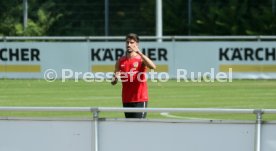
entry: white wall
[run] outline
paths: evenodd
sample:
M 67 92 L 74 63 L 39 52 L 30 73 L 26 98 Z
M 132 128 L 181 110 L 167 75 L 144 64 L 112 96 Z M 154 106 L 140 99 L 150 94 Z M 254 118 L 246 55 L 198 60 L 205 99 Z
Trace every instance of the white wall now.
M 180 150 L 207 151 L 250 151 L 254 150 L 254 146 L 255 126 L 254 122 L 246 122 L 204 121 L 199 122 L 193 121 L 176 121 L 136 120 L 132 120 L 119 119 L 115 120 L 103 120 L 99 121 L 99 151 L 109 151 L 113 150 L 128 151 L 157 151 Z M 95 146 L 94 131 L 94 122 L 89 120 L 71 120 L 67 121 L 62 119 L 58 120 L 28 119 L 6 120 L 4 119 L 0 121 L 0 150 L 13 151 L 59 151 L 63 150 L 70 151 L 93 151 Z M 263 151 L 274 151 L 275 143 L 271 143 L 276 141 L 275 135 L 270 133 L 266 133 L 261 137 L 269 139 L 264 139 Z M 275 129 L 276 124 L 272 124 L 269 131 Z
M 85 151 L 91 151 L 92 146 L 93 142 L 92 131 L 92 126 L 90 121 L 67 121 L 35 120 L 0 120 L 0 150 L 3 151 L 65 151 L 76 151 L 80 150 Z
M 154 120 L 136 120 L 114 119 L 108 120 L 100 120 L 98 125 L 99 147 L 99 151 L 109 151 L 113 150 L 128 151 L 157 151 L 180 150 L 207 151 L 253 151 L 255 144 L 255 122 L 241 121 L 194 121 L 192 120 L 188 121 L 172 120 L 168 121 L 164 120 L 160 121 Z M 94 130 L 94 120 L 66 120 L 62 119 L 58 120 L 42 119 L 2 119 L 0 122 L 0 150 L 11 151 L 59 151 L 63 150 L 70 151 L 75 151 L 79 150 L 86 151 L 94 151 L 95 147 Z M 276 136 L 274 132 L 276 127 L 276 123 L 265 123 L 262 127 L 262 151 L 275 151 Z

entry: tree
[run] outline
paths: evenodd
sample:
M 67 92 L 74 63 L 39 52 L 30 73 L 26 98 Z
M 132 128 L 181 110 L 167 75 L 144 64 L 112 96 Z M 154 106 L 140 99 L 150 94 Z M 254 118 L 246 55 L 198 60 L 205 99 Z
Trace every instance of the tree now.
M 174 1 L 168 0 L 163 0 L 163 24 L 164 30 L 163 28 L 164 35 L 187 35 L 188 33 L 188 7 L 187 0 L 172 0 Z
M 31 0 L 28 1 L 29 5 L 29 16 L 28 20 L 27 27 L 25 30 L 22 23 L 23 21 L 23 14 L 22 16 L 23 8 L 22 1 L 16 1 L 2 0 L 0 5 L 3 6 L 0 12 L 3 12 L 1 16 L 0 17 L 2 21 L 0 25 L 0 33 L 1 35 L 10 36 L 42 36 L 47 35 L 48 30 L 52 25 L 53 23 L 59 19 L 62 15 L 63 14 L 57 13 L 59 14 L 54 14 L 48 10 L 55 7 L 55 3 L 51 1 L 47 1 Z
M 188 0 L 163 0 L 163 35 L 188 35 L 188 30 L 193 35 L 274 35 L 276 32 L 276 16 L 271 8 L 272 4 L 271 0 L 267 1 L 261 0 L 231 0 L 227 1 L 217 0 L 192 0 L 192 24 L 188 26 Z M 23 27 L 23 0 L 0 0 L 0 35 L 9 36 L 101 36 L 105 34 L 104 24 L 104 1 L 78 0 L 77 2 L 72 0 L 28 0 L 29 8 L 28 26 L 25 30 Z M 133 1 L 125 0 L 109 0 L 109 35 L 124 35 L 130 32 L 134 32 L 140 35 L 155 35 L 155 0 L 137 0 Z
M 275 33 L 275 26 L 276 24 L 275 19 L 270 8 L 271 4 L 260 0 L 233 0 L 229 1 L 211 0 L 207 0 L 203 2 L 198 0 L 194 2 L 193 9 L 193 23 L 192 30 L 194 35 L 265 35 L 263 34 L 270 35 Z

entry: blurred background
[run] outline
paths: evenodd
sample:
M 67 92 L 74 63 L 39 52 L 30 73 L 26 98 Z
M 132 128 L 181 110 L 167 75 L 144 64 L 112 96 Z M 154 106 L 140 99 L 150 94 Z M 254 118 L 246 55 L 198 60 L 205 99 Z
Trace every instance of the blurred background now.
M 156 0 L 99 0 L 97 1 L 89 0 L 13 0 L 0 0 L 0 35 L 3 36 L 112 36 L 125 35 L 126 33 L 133 32 L 147 36 L 156 34 Z M 163 28 L 163 35 L 256 35 L 274 35 L 276 32 L 276 0 L 230 0 L 226 1 L 218 0 L 162 0 Z

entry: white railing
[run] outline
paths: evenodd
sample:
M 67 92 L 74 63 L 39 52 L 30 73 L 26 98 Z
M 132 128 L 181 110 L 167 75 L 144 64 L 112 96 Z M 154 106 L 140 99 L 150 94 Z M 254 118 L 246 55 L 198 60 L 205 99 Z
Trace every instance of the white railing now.
M 260 112 L 260 113 L 265 114 L 276 114 L 276 109 L 234 109 L 214 108 L 130 108 L 110 107 L 2 107 L 4 106 L 0 107 L 0 111 L 41 111 L 68 112 L 117 112 L 166 112 L 172 112 L 193 113 L 215 113 L 228 114 L 226 113 L 235 114 L 256 114 Z
M 228 35 L 230 36 L 164 36 L 160 37 L 154 36 L 140 36 L 141 41 L 142 40 L 165 40 L 169 41 L 186 40 L 254 40 L 258 41 L 267 40 L 276 40 L 276 36 L 267 36 L 263 35 L 249 36 L 234 36 Z M 61 41 L 59 40 L 66 41 L 90 41 L 97 40 L 101 41 L 108 40 L 124 40 L 126 36 L 0 36 L 0 40 L 2 41 L 6 41 L 25 40 L 35 40 L 33 41 L 39 40 L 37 41 L 44 40 L 54 40 Z
M 98 151 L 98 125 L 99 113 L 102 112 L 160 112 L 158 113 L 167 112 L 171 112 L 192 113 L 208 113 L 229 114 L 255 114 L 256 116 L 256 124 L 255 149 L 256 151 L 260 151 L 261 149 L 261 135 L 262 115 L 265 114 L 276 114 L 276 109 L 233 109 L 211 108 L 129 108 L 107 107 L 0 107 L 0 112 L 3 111 L 25 111 L 37 111 L 58 112 L 92 112 L 93 114 L 94 123 L 95 129 L 94 128 L 95 134 L 94 133 L 95 145 L 95 150 Z

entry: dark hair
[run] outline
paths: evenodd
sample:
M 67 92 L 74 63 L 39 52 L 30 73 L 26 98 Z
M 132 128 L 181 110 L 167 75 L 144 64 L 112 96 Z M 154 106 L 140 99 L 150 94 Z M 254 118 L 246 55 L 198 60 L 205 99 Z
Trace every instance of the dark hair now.
M 126 39 L 124 40 L 131 39 L 132 39 L 139 43 L 139 38 L 137 34 L 133 33 L 130 33 L 126 35 Z

